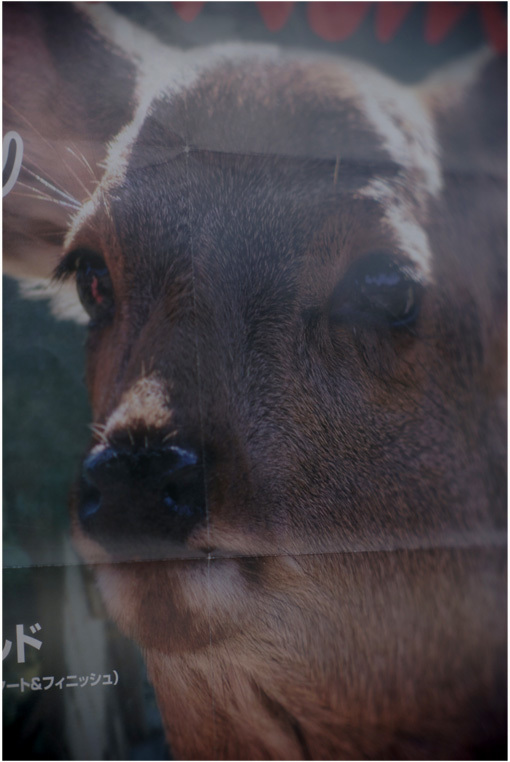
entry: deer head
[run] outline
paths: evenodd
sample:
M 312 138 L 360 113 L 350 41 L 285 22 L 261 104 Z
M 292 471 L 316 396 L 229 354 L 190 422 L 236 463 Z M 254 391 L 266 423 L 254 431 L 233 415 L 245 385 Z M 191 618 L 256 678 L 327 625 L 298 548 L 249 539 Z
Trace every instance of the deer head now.
M 94 418 L 94 435 L 71 499 L 75 542 L 84 559 L 97 565 L 99 584 L 112 617 L 144 650 L 173 750 L 183 757 L 309 758 L 406 757 L 475 754 L 502 733 L 500 678 L 504 639 L 501 611 L 504 508 L 504 282 L 505 217 L 503 76 L 501 62 L 482 53 L 411 89 L 357 62 L 254 46 L 224 46 L 180 53 L 144 39 L 116 48 L 107 8 L 78 12 L 71 6 L 37 10 L 10 4 L 6 26 L 6 124 L 25 140 L 25 159 L 18 186 L 39 199 L 9 194 L 6 205 L 7 267 L 17 275 L 50 275 L 75 290 L 88 321 L 87 378 Z

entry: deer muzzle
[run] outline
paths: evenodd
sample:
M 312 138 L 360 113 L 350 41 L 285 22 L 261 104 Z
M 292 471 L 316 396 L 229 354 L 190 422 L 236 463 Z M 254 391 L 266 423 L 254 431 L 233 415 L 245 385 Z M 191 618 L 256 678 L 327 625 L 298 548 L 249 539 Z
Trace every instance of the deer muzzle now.
M 114 552 L 127 545 L 131 548 L 137 545 L 155 548 L 165 542 L 183 544 L 193 529 L 205 519 L 206 509 L 203 468 L 196 448 L 175 445 L 151 448 L 118 449 L 111 447 L 95 448 L 84 461 L 79 487 L 78 504 L 78 517 L 82 530 L 110 551 Z

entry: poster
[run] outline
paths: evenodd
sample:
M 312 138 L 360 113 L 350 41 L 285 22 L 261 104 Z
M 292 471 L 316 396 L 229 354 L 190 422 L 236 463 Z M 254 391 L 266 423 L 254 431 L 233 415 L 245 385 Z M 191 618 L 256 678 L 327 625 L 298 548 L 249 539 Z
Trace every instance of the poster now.
M 477 759 L 506 758 L 506 175 L 506 6 L 499 3 L 5 3 L 4 12 L 4 527 L 3 714 L 5 759 Z

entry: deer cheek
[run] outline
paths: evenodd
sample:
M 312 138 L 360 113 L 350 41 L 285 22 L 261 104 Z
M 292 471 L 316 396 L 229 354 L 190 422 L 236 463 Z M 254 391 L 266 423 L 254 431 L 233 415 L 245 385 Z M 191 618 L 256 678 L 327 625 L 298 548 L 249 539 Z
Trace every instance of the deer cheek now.
M 89 394 L 89 398 L 95 420 L 99 420 L 108 413 L 107 406 L 108 402 L 107 391 L 114 386 L 113 373 L 114 368 L 119 366 L 112 350 L 113 341 L 108 340 L 113 328 L 109 327 L 103 330 L 101 337 L 90 334 L 87 344 L 86 379 L 86 383 Z

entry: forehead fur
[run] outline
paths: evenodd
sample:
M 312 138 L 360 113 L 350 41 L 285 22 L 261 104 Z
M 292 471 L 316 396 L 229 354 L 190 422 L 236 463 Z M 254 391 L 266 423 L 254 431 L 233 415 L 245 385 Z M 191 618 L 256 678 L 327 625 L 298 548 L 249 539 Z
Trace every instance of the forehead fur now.
M 199 199 L 193 204 L 206 214 L 215 203 L 220 182 L 223 199 L 239 208 L 245 191 L 250 193 L 250 204 L 262 218 L 273 217 L 275 208 L 319 207 L 330 211 L 350 197 L 375 201 L 383 212 L 385 223 L 403 252 L 429 276 L 431 255 L 427 238 L 420 225 L 429 197 L 439 192 L 441 183 L 434 132 L 430 118 L 411 89 L 395 83 L 362 64 L 342 60 L 290 54 L 269 48 L 227 46 L 225 50 L 212 49 L 184 54 L 179 66 L 170 63 L 140 89 L 143 98 L 131 124 L 124 129 L 110 149 L 105 182 L 122 200 L 118 212 L 142 225 L 155 224 L 155 210 L 161 209 L 167 231 L 181 226 L 188 213 L 182 203 L 190 191 L 190 167 Z M 129 241 L 136 241 L 136 232 L 130 224 Z M 180 224 L 172 215 L 180 208 Z
M 184 144 L 222 152 L 272 153 L 310 158 L 325 158 L 369 162 L 387 158 L 407 169 L 421 170 L 425 188 L 436 194 L 441 184 L 434 130 L 430 116 L 413 89 L 397 83 L 362 63 L 336 57 L 323 57 L 284 51 L 274 47 L 251 45 L 225 45 L 189 51 L 177 57 L 170 51 L 162 61 L 162 51 L 152 66 L 146 62 L 145 69 L 151 73 L 141 77 L 138 88 L 139 106 L 133 120 L 111 145 L 107 168 L 119 178 L 119 170 L 134 162 L 131 152 L 148 120 L 178 135 Z

